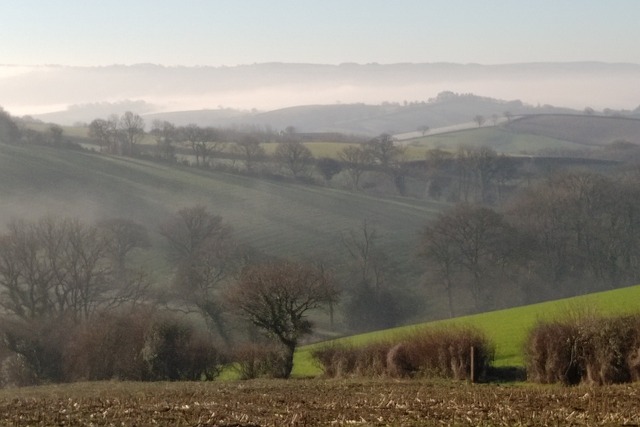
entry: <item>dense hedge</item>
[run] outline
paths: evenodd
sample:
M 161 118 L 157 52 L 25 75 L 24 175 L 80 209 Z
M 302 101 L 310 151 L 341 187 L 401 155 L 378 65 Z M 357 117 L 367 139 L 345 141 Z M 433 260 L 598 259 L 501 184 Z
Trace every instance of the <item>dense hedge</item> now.
M 482 378 L 493 360 L 494 346 L 479 330 L 472 328 L 452 328 L 439 330 L 431 329 L 414 332 L 399 340 L 373 343 L 359 347 L 337 344 L 330 344 L 314 351 L 313 355 L 322 367 L 325 376 L 332 377 L 357 376 L 427 377 L 441 377 L 462 380 L 471 379 L 471 353 L 473 348 L 475 362 L 473 376 L 476 379 Z
M 612 384 L 640 380 L 640 315 L 633 316 L 607 317 L 586 317 L 541 323 L 534 327 L 527 338 L 525 351 L 528 380 L 541 383 L 561 383 L 569 385 L 582 383 L 597 384 Z

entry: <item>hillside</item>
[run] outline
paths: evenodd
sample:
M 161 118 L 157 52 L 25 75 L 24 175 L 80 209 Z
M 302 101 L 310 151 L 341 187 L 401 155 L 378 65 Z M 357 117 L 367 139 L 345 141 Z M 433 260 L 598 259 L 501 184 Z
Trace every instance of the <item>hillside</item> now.
M 496 345 L 495 366 L 523 366 L 524 362 L 523 346 L 528 332 L 538 321 L 562 319 L 568 316 L 593 315 L 597 314 L 607 316 L 636 313 L 640 312 L 640 307 L 637 303 L 640 297 L 640 285 L 608 291 L 502 310 L 397 328 L 338 339 L 334 342 L 360 345 L 401 336 L 421 328 L 444 328 L 456 325 L 468 325 L 480 328 Z M 298 370 L 293 372 L 301 376 L 316 375 L 320 374 L 319 368 L 313 366 L 309 352 L 323 343 L 302 347 L 297 355 Z
M 383 199 L 327 188 L 261 180 L 248 177 L 186 167 L 170 166 L 139 160 L 37 146 L 16 146 L 0 144 L 0 222 L 4 223 L 14 217 L 33 219 L 45 214 L 77 216 L 88 221 L 106 217 L 126 217 L 143 223 L 152 231 L 171 214 L 182 207 L 203 204 L 231 225 L 240 240 L 272 255 L 316 259 L 323 257 L 331 261 L 340 261 L 342 250 L 340 236 L 343 232 L 361 227 L 363 218 L 375 225 L 382 237 L 381 243 L 401 268 L 413 260 L 417 230 L 445 205 L 427 201 Z
M 603 146 L 618 140 L 623 140 L 634 143 L 640 144 L 640 119 L 635 118 L 582 115 L 550 115 L 544 114 L 519 118 L 506 125 L 507 129 L 520 133 L 534 135 L 582 144 L 588 146 Z
M 486 124 L 482 126 L 448 132 L 430 134 L 402 141 L 402 143 L 414 148 L 455 150 L 459 147 L 489 147 L 500 153 L 511 155 L 551 155 L 570 152 L 595 153 L 615 141 L 626 141 L 638 144 L 640 140 L 640 119 L 609 116 L 597 116 L 558 114 L 536 114 L 517 117 L 510 121 L 504 121 L 496 126 Z
M 384 133 L 397 134 L 416 131 L 420 126 L 428 126 L 433 129 L 447 127 L 469 122 L 477 115 L 482 115 L 490 120 L 492 116 L 502 118 L 506 111 L 515 115 L 541 113 L 577 113 L 573 110 L 549 106 L 537 107 L 525 105 L 519 101 L 507 101 L 468 94 L 461 95 L 450 92 L 444 92 L 426 102 L 398 103 L 386 103 L 374 105 L 354 104 L 303 105 L 262 112 L 244 112 L 233 110 L 208 110 L 156 113 L 145 114 L 145 118 L 150 121 L 158 119 L 165 120 L 182 125 L 194 123 L 204 126 L 223 126 L 244 125 L 265 127 L 280 130 L 292 125 L 298 132 L 337 132 L 347 134 L 374 136 Z M 44 119 L 58 116 L 46 115 L 38 117 Z

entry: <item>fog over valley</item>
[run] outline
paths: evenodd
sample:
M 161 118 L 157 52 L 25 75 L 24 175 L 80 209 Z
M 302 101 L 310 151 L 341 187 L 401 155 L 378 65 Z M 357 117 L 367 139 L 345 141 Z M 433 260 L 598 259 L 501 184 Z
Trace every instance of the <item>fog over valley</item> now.
M 300 105 L 350 103 L 380 104 L 384 102 L 425 101 L 444 91 L 473 94 L 507 100 L 517 99 L 534 106 L 548 104 L 580 110 L 589 107 L 596 109 L 633 110 L 640 104 L 640 64 L 576 63 L 543 63 L 492 65 L 437 63 L 409 64 L 352 64 L 330 65 L 284 63 L 269 63 L 223 67 L 169 67 L 147 64 L 126 66 L 118 65 L 99 67 L 40 66 L 34 67 L 0 65 L 0 90 L 3 107 L 13 115 L 36 115 L 54 112 L 65 112 L 51 117 L 62 124 L 92 120 L 86 115 L 96 112 L 89 109 L 104 103 L 113 103 L 112 111 L 131 109 L 140 114 L 159 112 L 225 108 L 264 111 Z

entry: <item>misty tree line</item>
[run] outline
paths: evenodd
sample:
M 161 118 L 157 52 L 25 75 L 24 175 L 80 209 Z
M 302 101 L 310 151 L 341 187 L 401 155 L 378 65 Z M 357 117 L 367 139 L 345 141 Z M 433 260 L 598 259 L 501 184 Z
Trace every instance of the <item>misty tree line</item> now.
M 637 168 L 614 176 L 609 176 L 587 171 L 574 171 L 557 174 L 520 193 L 498 211 L 481 205 L 461 204 L 440 214 L 437 219 L 423 229 L 419 255 L 425 263 L 426 281 L 439 286 L 446 293 L 450 315 L 455 317 L 459 299 L 470 294 L 476 310 L 504 307 L 614 288 L 635 283 L 640 273 L 640 174 Z
M 259 343 L 254 347 L 269 353 L 259 357 L 270 358 L 271 364 L 264 368 L 270 375 L 288 377 L 293 366 L 293 354 L 300 340 L 312 331 L 307 312 L 338 302 L 338 290 L 330 268 L 307 263 L 273 259 L 236 243 L 230 226 L 201 206 L 182 209 L 157 227 L 164 240 L 160 250 L 169 264 L 170 283 L 165 283 L 141 260 L 151 248 L 149 230 L 137 223 L 123 219 L 109 219 L 89 225 L 75 219 L 46 216 L 36 221 L 13 220 L 0 237 L 0 385 L 39 383 L 45 381 L 93 380 L 116 378 L 139 380 L 213 379 L 227 360 L 256 363 L 231 354 L 244 343 Z
M 196 125 L 176 126 L 167 121 L 154 121 L 146 133 L 144 119 L 135 113 L 127 112 L 119 116 L 114 114 L 106 119 L 95 119 L 88 126 L 89 137 L 98 144 L 99 151 L 116 155 L 139 156 L 168 163 L 180 163 L 202 168 L 212 168 L 269 179 L 292 179 L 302 182 L 333 186 L 380 195 L 398 194 L 404 196 L 459 202 L 498 205 L 519 189 L 547 174 L 549 165 L 546 160 L 502 155 L 487 147 L 460 147 L 454 152 L 437 149 L 427 150 L 424 160 L 408 160 L 405 147 L 387 133 L 366 140 L 361 137 L 331 134 L 331 139 L 345 143 L 345 147 L 337 152 L 337 158 L 325 157 L 316 158 L 305 144 L 306 141 L 322 140 L 327 135 L 299 133 L 292 125 L 279 132 L 267 127 L 251 126 L 232 128 L 201 127 Z M 43 131 L 35 131 L 23 126 L 19 127 L 9 115 L 3 112 L 2 127 L 6 142 L 29 142 L 81 149 L 81 146 L 66 139 L 60 126 L 50 125 Z M 270 155 L 266 153 L 265 144 L 277 145 Z M 155 140 L 155 147 L 141 142 L 146 138 Z M 628 148 L 623 156 L 628 160 L 633 157 Z

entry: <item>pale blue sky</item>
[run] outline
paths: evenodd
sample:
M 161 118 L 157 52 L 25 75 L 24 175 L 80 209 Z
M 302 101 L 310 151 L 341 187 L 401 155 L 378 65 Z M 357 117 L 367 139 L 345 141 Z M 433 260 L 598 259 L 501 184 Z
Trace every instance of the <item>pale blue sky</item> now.
M 0 0 L 0 64 L 34 65 L 39 64 L 92 65 L 151 63 L 170 65 L 235 65 L 275 61 L 336 64 L 344 62 L 370 63 L 425 62 L 446 62 L 491 64 L 550 61 L 592 61 L 640 63 L 640 0 L 276 0 Z

